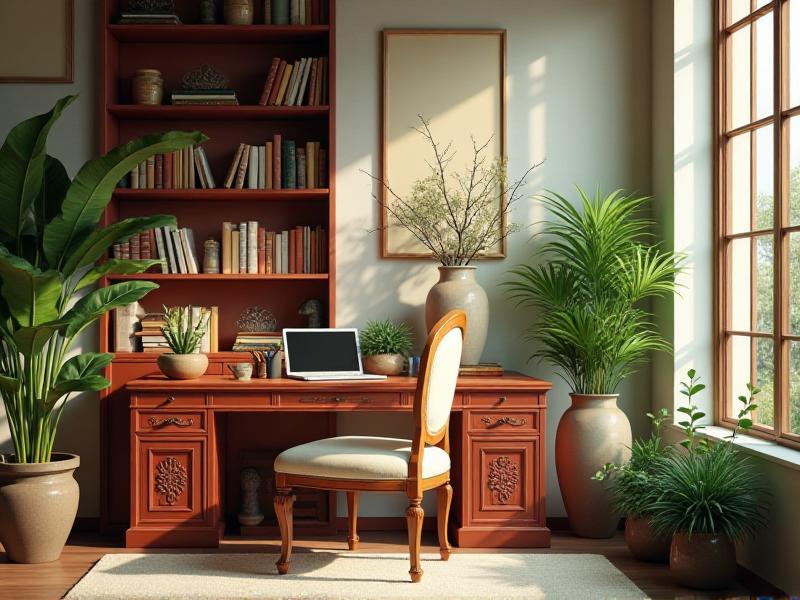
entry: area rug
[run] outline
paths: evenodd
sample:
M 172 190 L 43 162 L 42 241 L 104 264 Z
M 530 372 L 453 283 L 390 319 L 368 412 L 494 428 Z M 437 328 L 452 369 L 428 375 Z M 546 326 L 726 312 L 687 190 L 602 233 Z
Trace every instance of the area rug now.
M 456 600 L 487 599 L 571 599 L 590 598 L 641 599 L 647 596 L 603 556 L 588 554 L 453 554 L 448 562 L 441 561 L 437 555 L 423 555 L 424 576 L 420 583 L 412 584 L 408 578 L 408 556 L 403 554 L 374 554 L 331 551 L 298 552 L 292 558 L 291 573 L 279 577 L 275 570 L 276 554 L 106 554 L 67 595 L 66 600 L 91 600 L 113 598 L 120 600 L 181 599 L 202 600 L 243 599 L 277 600 L 300 599 L 327 600 L 424 598 Z

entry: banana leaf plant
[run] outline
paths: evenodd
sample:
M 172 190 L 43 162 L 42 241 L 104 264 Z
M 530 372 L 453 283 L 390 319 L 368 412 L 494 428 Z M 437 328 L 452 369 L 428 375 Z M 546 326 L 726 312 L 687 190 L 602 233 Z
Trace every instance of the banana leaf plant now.
M 77 96 L 67 96 L 58 101 L 51 111 L 23 121 L 11 130 L 0 150 L 0 388 L 15 451 L 10 460 L 20 463 L 49 462 L 59 421 L 70 393 L 102 390 L 110 384 L 102 374 L 113 358 L 111 353 L 81 352 L 67 358 L 81 332 L 110 310 L 139 300 L 158 286 L 148 281 L 127 281 L 94 289 L 93 284 L 105 275 L 142 273 L 158 261 L 105 259 L 111 245 L 151 228 L 175 224 L 173 216 L 161 215 L 128 218 L 104 227 L 99 222 L 118 182 L 137 164 L 156 154 L 174 151 L 207 139 L 198 132 L 173 132 L 145 135 L 84 164 L 72 181 L 59 160 L 47 154 L 46 141 L 52 126 Z

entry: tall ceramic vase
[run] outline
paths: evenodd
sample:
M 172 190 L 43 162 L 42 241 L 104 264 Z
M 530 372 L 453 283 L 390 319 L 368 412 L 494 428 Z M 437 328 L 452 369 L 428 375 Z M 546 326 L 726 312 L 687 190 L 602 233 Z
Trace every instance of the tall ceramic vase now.
M 605 483 L 590 479 L 603 465 L 610 462 L 621 464 L 629 459 L 632 440 L 631 427 L 626 415 L 617 405 L 618 394 L 594 395 L 570 394 L 572 403 L 560 419 L 556 436 L 556 466 L 560 489 L 567 513 L 571 530 L 578 536 L 593 538 L 607 538 L 613 536 L 621 518 L 611 507 L 610 496 Z
M 467 328 L 463 346 L 461 364 L 466 365 L 478 364 L 485 344 L 488 330 L 489 310 L 487 294 L 475 279 L 476 266 L 439 266 L 440 279 L 429 291 L 426 301 L 426 326 L 429 331 L 436 322 L 450 310 L 461 309 L 467 313 Z

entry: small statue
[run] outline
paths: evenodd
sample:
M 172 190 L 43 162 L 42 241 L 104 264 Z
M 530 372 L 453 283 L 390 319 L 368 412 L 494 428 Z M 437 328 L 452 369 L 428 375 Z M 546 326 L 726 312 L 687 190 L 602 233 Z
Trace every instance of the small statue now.
M 220 273 L 219 262 L 220 245 L 217 240 L 209 238 L 204 243 L 203 273 L 215 274 Z
M 216 0 L 200 0 L 199 6 L 200 22 L 202 24 L 215 24 L 217 21 L 216 17 L 217 15 L 217 11 Z
M 298 313 L 308 317 L 307 328 L 319 328 L 323 326 L 322 320 L 323 314 L 323 306 L 321 301 L 317 299 L 307 299 L 300 307 Z
M 241 504 L 239 513 L 237 517 L 240 524 L 246 526 L 254 526 L 259 524 L 263 521 L 264 516 L 260 509 L 258 498 L 258 492 L 261 482 L 261 478 L 257 470 L 252 467 L 247 467 L 242 470 L 240 474 L 241 494 Z

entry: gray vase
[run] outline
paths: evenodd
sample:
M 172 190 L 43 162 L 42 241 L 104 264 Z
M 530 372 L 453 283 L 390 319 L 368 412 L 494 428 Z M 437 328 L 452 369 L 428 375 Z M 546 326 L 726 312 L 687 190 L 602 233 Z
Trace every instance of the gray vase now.
M 467 316 L 467 328 L 462 352 L 461 365 L 478 365 L 486 342 L 489 320 L 489 307 L 487 294 L 475 279 L 476 266 L 439 266 L 440 279 L 429 291 L 426 301 L 426 326 L 429 331 L 440 318 L 452 309 L 463 309 Z

